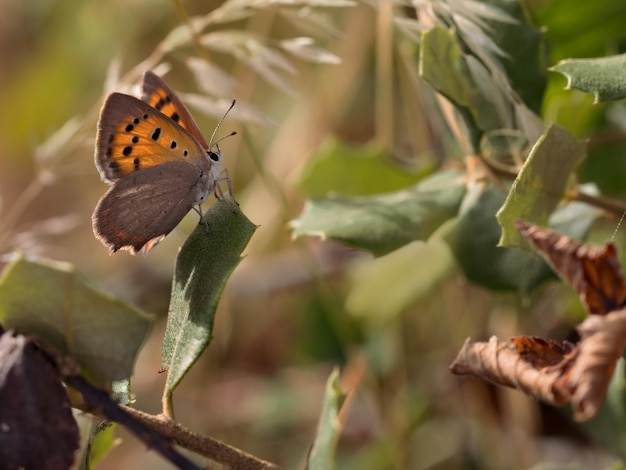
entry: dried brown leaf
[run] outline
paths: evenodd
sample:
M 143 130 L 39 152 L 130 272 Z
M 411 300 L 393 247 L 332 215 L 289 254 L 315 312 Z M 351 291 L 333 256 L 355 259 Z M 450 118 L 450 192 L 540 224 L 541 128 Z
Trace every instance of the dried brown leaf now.
M 614 243 L 608 243 L 602 246 L 596 246 L 584 245 L 563 235 L 542 227 L 538 227 L 523 221 L 518 221 L 516 225 L 521 234 L 528 238 L 542 254 L 555 271 L 578 292 L 581 300 L 591 314 L 602 315 L 620 308 L 626 305 L 626 286 L 622 277 Z
M 589 317 L 577 328 L 582 338 L 576 347 L 566 342 L 562 344 L 542 338 L 518 336 L 505 343 L 492 336 L 489 342 L 472 343 L 468 338 L 451 367 L 451 371 L 458 375 L 473 375 L 496 384 L 511 387 L 551 404 L 570 403 L 574 411 L 574 420 L 585 421 L 595 416 L 603 401 L 616 364 L 626 346 L 626 309 L 601 316 L 597 315 Z
M 518 352 L 515 344 L 511 341 L 503 342 L 494 336 L 487 342 L 472 343 L 468 338 L 450 367 L 453 373 L 459 375 L 473 375 L 484 379 L 498 385 L 503 385 L 520 390 L 536 398 L 552 404 L 559 404 L 566 403 L 566 399 L 554 385 L 563 374 L 563 369 L 556 367 L 538 369 L 531 363 L 523 359 Z
M 0 335 L 0 420 L 2 431 L 0 438 L 0 468 L 35 468 L 44 470 L 49 469 L 70 468 L 74 459 L 74 452 L 79 446 L 79 434 L 78 427 L 73 417 L 68 397 L 57 371 L 30 338 L 20 335 L 15 336 L 10 332 Z
M 552 340 L 545 340 L 538 337 L 520 336 L 510 338 L 521 358 L 535 367 L 539 369 L 547 367 L 554 367 L 559 365 L 565 361 L 568 361 L 575 352 L 575 347 L 572 343 L 566 342 L 560 344 Z
M 541 252 L 552 266 L 578 293 L 592 315 L 577 327 L 582 340 L 575 346 L 535 337 L 520 336 L 511 338 L 510 342 L 503 342 L 494 337 L 487 343 L 472 343 L 467 340 L 451 367 L 452 373 L 475 375 L 496 384 L 512 387 L 551 404 L 571 403 L 576 421 L 586 421 L 596 415 L 604 399 L 618 359 L 622 356 L 626 343 L 626 309 L 619 310 L 626 302 L 626 289 L 617 259 L 615 246 L 611 243 L 598 247 L 584 245 L 555 232 L 520 221 L 516 226 Z
M 626 308 L 603 316 L 590 316 L 577 328 L 582 338 L 579 344 L 579 353 L 576 361 L 567 376 L 567 386 L 572 394 L 571 403 L 574 410 L 574 418 L 579 421 L 586 421 L 595 415 L 603 401 L 617 361 L 622 355 L 626 342 Z

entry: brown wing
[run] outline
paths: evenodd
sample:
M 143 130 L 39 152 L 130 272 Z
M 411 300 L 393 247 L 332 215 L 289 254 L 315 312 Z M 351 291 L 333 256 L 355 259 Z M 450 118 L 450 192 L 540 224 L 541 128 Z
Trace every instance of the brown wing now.
M 116 182 L 99 201 L 92 217 L 94 235 L 113 253 L 124 248 L 134 254 L 145 246 L 147 250 L 175 228 L 192 207 L 195 197 L 193 189 L 198 183 L 200 172 L 195 166 L 184 162 L 175 161 L 166 163 L 131 174 Z
M 206 152 L 189 132 L 144 102 L 134 97 L 118 93 L 112 93 L 106 99 L 100 114 L 96 143 L 95 163 L 104 181 L 113 182 L 142 169 L 149 168 L 170 161 L 177 161 L 203 163 L 206 167 L 207 157 Z
M 164 80 L 157 75 L 150 71 L 146 71 L 143 77 L 142 90 L 142 100 L 179 124 L 184 128 L 191 133 L 204 149 L 208 149 L 208 145 L 191 114 L 175 93 Z

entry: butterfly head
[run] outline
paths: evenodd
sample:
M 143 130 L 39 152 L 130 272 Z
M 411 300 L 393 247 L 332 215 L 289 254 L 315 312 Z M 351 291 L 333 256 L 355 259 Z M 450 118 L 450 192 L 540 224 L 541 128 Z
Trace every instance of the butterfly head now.
M 213 180 L 218 180 L 222 171 L 223 154 L 220 147 L 218 143 L 215 144 L 216 151 L 210 148 L 207 152 L 207 156 L 211 163 L 210 169 L 210 173 Z
M 210 193 L 214 191 L 222 176 L 223 168 L 222 170 L 223 154 L 218 144 L 214 144 L 214 147 L 206 151 L 206 165 L 201 165 L 197 168 L 200 170 L 200 178 L 194 189 L 194 205 L 200 204 L 206 200 Z

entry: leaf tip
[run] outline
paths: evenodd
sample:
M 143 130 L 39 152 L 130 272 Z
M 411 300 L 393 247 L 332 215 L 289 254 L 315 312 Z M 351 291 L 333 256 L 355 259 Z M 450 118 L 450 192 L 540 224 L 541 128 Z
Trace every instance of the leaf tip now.
M 456 375 L 466 375 L 470 373 L 470 370 L 467 365 L 466 361 L 466 357 L 471 346 L 471 339 L 472 338 L 468 337 L 459 351 L 457 355 L 449 367 L 450 372 Z

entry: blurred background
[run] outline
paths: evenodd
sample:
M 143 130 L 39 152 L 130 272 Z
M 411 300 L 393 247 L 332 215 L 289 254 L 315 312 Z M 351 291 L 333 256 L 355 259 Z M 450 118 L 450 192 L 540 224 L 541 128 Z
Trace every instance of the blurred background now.
M 489 290 L 467 282 L 444 252 L 446 274 L 399 311 L 362 315 L 349 308 L 351 292 L 373 258 L 369 254 L 327 240 L 292 239 L 288 221 L 298 217 L 308 196 L 358 187 L 361 194 L 378 192 L 378 181 L 354 185 L 354 175 L 343 165 L 328 175 L 327 186 L 311 182 L 311 172 L 338 143 L 374 154 L 395 169 L 392 184 L 403 187 L 444 166 L 463 169 L 463 155 L 437 110 L 431 90 L 418 79 L 414 37 L 394 22 L 394 16 L 414 17 L 414 10 L 383 1 L 242 2 L 142 0 L 100 2 L 91 0 L 0 0 L 0 137 L 0 250 L 4 255 L 15 249 L 72 263 L 94 283 L 159 317 L 138 358 L 132 384 L 137 409 L 158 414 L 165 376 L 158 374 L 175 255 L 198 219 L 194 212 L 147 256 L 119 253 L 112 257 L 91 232 L 91 212 L 108 187 L 101 182 L 92 160 L 96 121 L 104 96 L 114 90 L 133 93 L 143 70 L 155 68 L 184 99 L 207 138 L 233 98 L 239 102 L 217 134 L 239 133 L 221 143 L 237 199 L 248 218 L 259 226 L 219 305 L 213 342 L 174 395 L 177 421 L 286 468 L 301 468 L 315 433 L 327 377 L 335 364 L 341 366 L 343 388 L 351 391 L 342 416 L 345 425 L 338 446 L 338 469 L 606 468 L 620 452 L 600 444 L 570 422 L 566 411 L 543 406 L 517 392 L 493 387 L 477 379 L 453 377 L 447 368 L 465 339 L 529 334 L 564 339 L 583 313 L 574 294 L 556 282 L 527 296 Z M 564 58 L 603 56 L 623 51 L 626 45 L 626 5 L 610 0 L 535 0 L 524 2 L 530 22 L 545 31 L 547 67 Z M 607 195 L 623 196 L 625 187 L 624 133 L 614 122 L 623 122 L 626 110 L 621 104 L 592 106 L 591 96 L 564 90 L 565 78 L 550 73 L 542 109 L 544 122 L 558 122 L 579 138 L 607 144 L 581 167 L 581 179 L 600 180 Z M 98 466 L 103 469 L 171 468 L 122 429 L 119 444 Z M 198 47 L 182 27 L 191 17 L 202 34 L 203 47 Z M 429 276 L 429 266 L 415 266 L 415 273 L 390 272 L 385 282 L 393 285 L 395 276 Z

